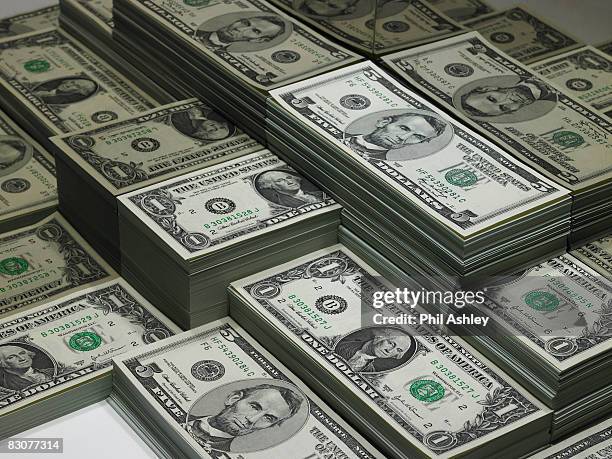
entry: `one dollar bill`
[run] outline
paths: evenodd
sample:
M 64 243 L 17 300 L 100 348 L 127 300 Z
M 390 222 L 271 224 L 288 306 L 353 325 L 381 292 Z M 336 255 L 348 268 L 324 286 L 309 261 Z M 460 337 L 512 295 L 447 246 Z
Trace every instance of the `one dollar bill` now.
M 298 125 L 302 124 L 317 135 L 324 138 L 367 172 L 374 174 L 392 189 L 447 227 L 464 237 L 538 206 L 565 197 L 565 191 L 463 125 L 449 118 L 446 114 L 406 88 L 374 64 L 366 62 L 273 91 L 272 96 Z
M 539 77 L 535 73 L 492 46 L 477 33 L 473 32 L 436 43 L 393 54 L 384 58 L 385 62 L 410 84 L 427 93 L 467 123 L 472 125 L 557 182 L 574 191 L 587 189 L 591 186 L 609 181 L 612 176 L 612 126 L 605 116 L 595 112 Z
M 566 33 L 549 24 L 544 20 L 529 12 L 525 7 L 521 6 L 483 16 L 471 22 L 465 22 L 465 26 L 478 32 L 493 45 L 515 59 L 523 63 L 531 63 L 572 49 L 581 45 L 579 41 Z
M 112 358 L 129 350 L 139 348 L 174 335 L 180 330 L 160 313 L 123 280 L 119 279 L 79 291 L 65 297 L 4 319 L 0 323 L 0 355 L 3 364 L 0 368 L 0 419 L 7 423 L 10 414 L 54 395 L 62 394 L 70 396 L 69 390 L 102 377 L 111 377 Z
M 173 443 L 183 450 L 195 451 L 197 457 L 218 459 L 236 457 L 247 459 L 267 459 L 273 457 L 295 457 L 306 458 L 383 459 L 382 455 L 343 421 L 297 378 L 287 370 L 252 338 L 229 318 L 181 334 L 150 347 L 114 359 L 115 371 L 122 380 L 119 389 L 126 391 L 125 397 L 135 401 L 139 411 L 151 413 L 147 418 L 158 420 L 155 427 L 174 439 Z
M 345 65 L 358 60 L 359 56 L 337 45 L 304 26 L 264 1 L 254 0 L 211 2 L 168 0 L 122 0 L 116 3 L 127 3 L 150 21 L 158 24 L 151 27 L 165 29 L 164 33 L 174 35 L 174 40 L 184 44 L 185 50 L 190 50 L 193 55 L 203 54 L 210 57 L 228 73 L 236 74 L 248 84 L 263 90 L 270 89 Z
M 82 46 L 59 30 L 45 30 L 0 41 L 0 89 L 25 106 L 52 135 L 88 128 L 123 117 L 134 115 L 152 108 L 157 104 L 153 99 L 143 93 L 126 78 Z
M 6 232 L 12 221 L 17 221 L 19 217 L 45 209 L 51 209 L 57 205 L 57 190 L 54 160 L 46 151 L 12 121 L 4 112 L 0 111 L 0 233 Z
M 102 282 L 113 278 L 117 275 L 104 261 L 59 214 L 55 213 L 34 225 L 0 235 L 0 316 L 71 292 L 88 284 Z
M 299 355 L 306 368 L 320 367 L 318 379 L 335 392 L 350 395 L 353 406 L 367 406 L 368 414 L 360 413 L 383 431 L 393 431 L 425 457 L 461 457 L 462 453 L 513 431 L 517 426 L 546 420 L 549 412 L 532 397 L 460 339 L 438 334 L 422 325 L 392 325 L 403 323 L 393 321 L 423 310 L 406 308 L 394 303 L 374 305 L 373 292 L 384 293 L 393 289 L 362 261 L 341 245 L 336 245 L 233 283 L 230 288 L 230 314 L 265 331 L 268 336 L 277 335 L 288 343 L 284 346 L 291 355 Z M 482 420 L 491 420 L 485 429 L 481 429 Z
M 51 27 L 56 27 L 60 11 L 59 6 L 55 5 L 43 8 L 6 18 L 0 18 L 0 39 L 37 31 Z
M 85 130 L 51 139 L 61 152 L 57 153 L 66 155 L 105 188 L 115 195 L 135 190 L 193 170 L 198 169 L 260 150 L 265 148 L 203 102 L 192 99 L 167 105 L 90 130 Z
M 545 79 L 564 89 L 567 93 L 580 102 L 606 114 L 612 120 L 612 57 L 589 45 L 533 64 L 532 69 Z
M 189 260 L 271 231 L 327 213 L 338 212 L 339 206 L 329 195 L 302 177 L 279 158 L 267 149 L 222 164 L 188 174 L 121 196 L 119 200 L 126 210 L 152 230 L 182 258 Z

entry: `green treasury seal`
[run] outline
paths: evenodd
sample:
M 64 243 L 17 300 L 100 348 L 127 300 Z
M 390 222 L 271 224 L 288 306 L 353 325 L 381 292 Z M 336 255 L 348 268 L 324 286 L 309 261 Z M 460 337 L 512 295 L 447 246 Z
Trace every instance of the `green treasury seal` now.
M 24 65 L 24 69 L 32 73 L 42 73 L 48 71 L 50 68 L 50 64 L 48 61 L 40 59 L 36 59 L 28 61 Z
M 84 352 L 89 351 L 95 349 L 100 346 L 101 342 L 101 337 L 93 332 L 86 331 L 77 333 L 72 336 L 69 341 L 69 346 L 74 349 L 78 351 Z
M 420 401 L 427 402 L 434 402 L 439 400 L 443 397 L 445 393 L 445 389 L 442 385 L 435 381 L 429 380 L 419 380 L 412 383 L 409 390 L 413 397 Z
M 525 296 L 525 303 L 532 308 L 539 311 L 551 311 L 556 310 L 560 303 L 560 300 L 553 294 L 549 292 L 541 291 L 532 291 Z
M 7 258 L 0 261 L 0 273 L 13 276 L 21 274 L 28 270 L 29 264 L 25 259 L 21 258 L 11 257 L 12 258 Z
M 478 179 L 475 173 L 469 170 L 465 169 L 454 169 L 445 173 L 445 178 L 450 184 L 462 187 L 470 186 L 476 183 Z

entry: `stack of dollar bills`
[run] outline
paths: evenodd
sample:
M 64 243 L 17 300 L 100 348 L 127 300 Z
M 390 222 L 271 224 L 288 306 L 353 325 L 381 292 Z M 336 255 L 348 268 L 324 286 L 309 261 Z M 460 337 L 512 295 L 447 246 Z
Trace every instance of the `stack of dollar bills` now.
M 424 311 L 401 303 L 375 301 L 395 289 L 364 262 L 343 246 L 338 244 L 233 283 L 230 287 L 230 315 L 268 349 L 275 349 L 277 357 L 316 391 L 390 458 L 516 458 L 548 443 L 551 413 L 546 407 L 460 338 L 438 333 L 426 325 L 402 323 L 406 316 L 417 317 Z
M 112 358 L 126 351 L 142 347 L 168 337 L 181 331 L 124 281 L 116 279 L 103 284 L 80 290 L 69 295 L 0 320 L 0 438 L 6 438 L 106 398 L 112 386 Z
M 571 254 L 596 271 L 601 275 L 612 281 L 612 234 L 608 234 L 608 235 L 598 240 L 586 244 L 572 251 Z
M 0 110 L 0 234 L 5 232 L 34 223 L 54 211 L 57 205 L 57 191 L 54 160 L 52 156 L 10 119 L 8 115 Z
M 227 315 L 227 286 L 232 281 L 259 271 L 336 242 L 340 208 L 330 196 L 302 177 L 269 150 L 262 151 L 193 172 L 119 196 L 119 221 L 122 274 L 138 288 L 150 295 L 153 303 L 164 307 L 163 312 L 184 328 L 189 328 Z
M 262 0 L 231 0 L 215 3 L 175 0 L 114 0 L 115 39 L 135 53 L 148 59 L 148 72 L 165 68 L 171 79 L 187 86 L 193 94 L 210 103 L 253 135 L 263 137 L 261 128 L 265 114 L 265 102 L 269 90 L 354 62 L 359 59 L 358 55 L 339 46 Z
M 94 126 L 145 111 L 158 105 L 156 101 L 144 93 L 135 85 L 90 51 L 59 29 L 44 30 L 0 40 L 0 103 L 10 116 L 22 126 L 43 146 L 49 146 L 48 137 Z
M 208 106 L 194 99 L 169 104 L 137 115 L 112 122 L 96 128 L 83 130 L 51 139 L 55 146 L 55 154 L 58 173 L 60 209 L 66 216 L 92 244 L 116 269 L 120 269 L 120 258 L 117 207 L 117 196 L 160 182 L 166 179 L 263 149 L 264 147 Z
M 471 327 L 467 326 L 466 339 L 516 379 L 554 411 L 552 430 L 553 438 L 558 438 L 590 423 L 599 417 L 609 415 L 612 404 L 612 383 L 610 376 L 612 369 L 612 337 L 610 333 L 612 322 L 612 282 L 570 254 L 566 254 L 548 261 L 487 286 L 485 303 L 474 307 L 491 319 L 489 325 L 478 333 L 469 331 Z
M 612 453 L 612 419 L 609 419 L 584 430 L 529 457 L 529 459 L 558 459 L 573 458 L 577 459 L 581 458 L 586 459 L 603 459 L 611 457 Z
M 137 70 L 138 66 L 133 64 L 140 62 L 140 57 L 131 53 L 112 39 L 112 30 L 114 26 L 112 11 L 113 0 L 60 0 L 60 10 L 59 23 L 61 28 L 73 36 L 125 75 L 129 75 L 132 81 L 137 82 L 139 88 L 152 95 L 160 102 L 170 102 L 175 100 L 175 96 L 158 85 L 154 74 Z
M 561 253 L 565 250 L 570 216 L 570 199 L 567 190 L 555 184 L 409 90 L 371 62 L 361 63 L 273 91 L 267 120 L 268 144 L 305 175 L 331 192 L 345 208 L 343 224 L 407 272 L 419 267 L 423 274 L 440 280 L 440 285 L 456 285 L 459 277 L 465 280 L 504 271 Z
M 289 370 L 231 319 L 226 318 L 175 336 L 154 345 L 113 358 L 113 389 L 109 400 L 115 408 L 160 457 L 173 459 L 181 457 L 198 458 L 222 458 L 237 457 L 245 459 L 283 457 L 365 459 L 384 459 L 383 455 L 356 432 Z
M 54 5 L 16 15 L 11 17 L 4 17 L 0 18 L 0 38 L 5 38 L 45 29 L 51 27 L 56 27 L 58 24 L 58 19 L 60 12 L 58 5 Z
M 607 54 L 591 46 L 585 46 L 551 58 L 533 64 L 531 68 L 543 78 L 564 89 L 570 96 L 594 109 L 605 113 L 610 121 L 612 117 L 612 58 Z
M 55 213 L 32 225 L 0 235 L 0 318 L 83 288 L 88 285 L 106 281 L 118 276 L 115 272 L 83 239 L 59 213 Z
M 611 151 L 612 127 L 609 117 L 590 108 L 584 100 L 574 98 L 562 88 L 539 77 L 535 72 L 493 46 L 478 33 L 472 32 L 435 43 L 396 53 L 385 57 L 384 62 L 413 87 L 426 93 L 442 106 L 501 146 L 557 183 L 571 190 L 573 199 L 571 244 L 577 245 L 608 231 L 612 225 L 612 159 Z
M 581 46 L 580 41 L 571 35 L 532 13 L 523 5 L 492 13 L 464 23 L 466 27 L 478 32 L 493 46 L 520 62 L 526 64 L 532 63 Z
M 436 1 L 415 0 L 407 1 L 382 1 L 370 0 L 329 2 L 317 0 L 270 0 L 276 5 L 301 21 L 330 36 L 337 42 L 353 49 L 360 53 L 375 56 L 452 36 L 468 30 L 443 12 L 439 7 L 446 8 L 452 13 L 456 13 L 450 5 L 435 5 Z

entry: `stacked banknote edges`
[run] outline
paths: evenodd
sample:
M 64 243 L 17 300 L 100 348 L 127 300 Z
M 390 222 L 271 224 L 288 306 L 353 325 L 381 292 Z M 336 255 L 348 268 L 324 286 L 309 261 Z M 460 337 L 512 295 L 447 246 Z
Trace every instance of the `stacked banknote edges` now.
M 93 2 L 84 2 L 76 0 L 61 0 L 59 22 L 61 28 L 104 59 L 123 74 L 128 75 L 144 91 L 149 94 L 154 94 L 157 100 L 164 103 L 174 101 L 175 97 L 164 89 L 153 80 L 154 76 L 149 73 L 138 70 L 137 63 L 142 59 L 137 55 L 131 54 L 129 50 L 123 47 L 112 38 L 112 32 L 114 25 L 112 14 L 112 0 Z M 138 67 L 142 68 L 142 64 Z
M 129 349 L 140 348 L 181 331 L 167 319 L 123 280 L 117 279 L 96 286 L 87 288 L 0 320 L 0 353 L 3 359 L 0 383 L 0 439 L 9 437 L 104 399 L 109 395 L 112 383 L 112 358 Z
M 389 283 L 342 245 L 335 245 L 233 283 L 230 287 L 230 315 L 266 347 L 275 349 L 277 357 L 331 404 L 342 415 L 349 419 L 377 446 L 391 458 L 426 458 L 516 458 L 548 443 L 551 418 L 548 410 L 499 369 L 461 339 L 436 333 L 435 329 L 424 326 L 394 325 L 384 324 L 383 318 L 399 317 L 401 312 L 417 316 L 423 310 L 406 308 L 394 303 L 374 305 L 374 293 L 393 290 Z
M 151 295 L 152 301 L 181 326 L 188 328 L 227 315 L 226 289 L 230 281 L 335 242 L 340 208 L 331 197 L 301 176 L 268 150 L 262 150 L 230 161 L 193 172 L 120 196 L 119 221 L 122 274 Z
M 127 193 L 181 174 L 263 149 L 262 145 L 258 143 L 206 105 L 194 99 L 164 105 L 131 118 L 126 118 L 92 129 L 88 129 L 52 138 L 58 169 L 61 210 L 67 217 L 105 258 L 109 260 L 115 269 L 120 270 L 119 230 L 117 208 L 117 196 Z
M 306 176 L 331 192 L 343 206 L 343 225 L 361 240 L 373 246 L 397 266 L 409 273 L 419 270 L 421 274 L 447 286 L 514 269 L 563 252 L 569 227 L 569 196 L 566 190 L 556 185 L 448 116 L 403 86 L 374 64 L 368 62 L 358 64 L 273 91 L 266 122 L 270 147 Z
M 483 330 L 464 333 L 465 339 L 495 362 L 553 410 L 552 437 L 556 439 L 587 425 L 607 413 L 612 402 L 611 366 L 612 340 L 609 333 L 612 314 L 612 282 L 570 254 L 565 254 L 486 287 L 487 301 L 477 310 L 491 318 L 491 323 Z
M 182 88 L 188 88 L 187 94 L 198 96 L 214 105 L 223 114 L 236 121 L 252 135 L 263 141 L 261 128 L 265 114 L 265 101 L 270 89 L 359 60 L 357 55 L 333 43 L 264 1 L 231 1 L 219 3 L 202 8 L 198 2 L 167 3 L 160 0 L 145 3 L 132 0 L 114 1 L 114 39 L 123 46 L 146 61 L 143 71 L 148 72 L 154 71 L 184 95 Z
M 113 387 L 110 402 L 118 412 L 155 451 L 162 458 L 191 457 L 227 457 L 233 453 L 245 458 L 272 457 L 307 457 L 326 451 L 346 459 L 384 459 L 383 455 L 357 433 L 293 374 L 231 319 L 226 318 L 183 333 L 143 350 L 114 359 Z M 202 360 L 204 350 L 207 360 Z

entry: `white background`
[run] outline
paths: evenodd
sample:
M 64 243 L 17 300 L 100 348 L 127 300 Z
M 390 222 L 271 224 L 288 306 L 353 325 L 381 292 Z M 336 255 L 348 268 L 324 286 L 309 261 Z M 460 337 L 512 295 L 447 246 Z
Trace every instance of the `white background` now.
M 124 459 L 155 458 L 156 456 L 106 402 L 101 402 L 24 433 L 20 437 L 36 438 L 47 437 L 64 437 L 64 453 L 40 455 L 18 454 L 15 459 L 39 459 L 43 458 L 80 459 L 105 459 L 111 457 Z M 609 25 L 612 14 L 612 0 L 535 0 L 522 2 L 515 0 L 485 0 L 498 10 L 522 3 L 527 5 L 531 11 L 582 41 L 589 44 L 598 44 L 612 39 L 612 30 Z M 0 0 L 0 18 L 13 15 L 54 4 L 54 0 Z

